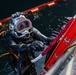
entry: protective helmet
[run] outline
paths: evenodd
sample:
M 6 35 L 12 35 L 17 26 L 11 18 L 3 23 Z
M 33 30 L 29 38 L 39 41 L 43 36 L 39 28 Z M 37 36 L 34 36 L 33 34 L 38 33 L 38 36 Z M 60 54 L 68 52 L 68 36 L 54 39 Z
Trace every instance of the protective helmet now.
M 19 12 L 15 12 L 17 13 L 11 16 L 11 21 L 9 25 L 9 29 L 14 37 L 19 38 L 24 38 L 22 37 L 29 38 L 30 36 L 30 29 L 32 28 L 32 24 L 30 20 L 25 17 L 24 15 Z

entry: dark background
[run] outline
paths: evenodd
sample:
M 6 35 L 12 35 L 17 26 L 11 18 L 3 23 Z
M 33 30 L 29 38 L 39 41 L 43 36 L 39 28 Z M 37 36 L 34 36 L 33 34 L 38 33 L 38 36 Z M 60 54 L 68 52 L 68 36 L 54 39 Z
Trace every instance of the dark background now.
M 52 0 L 0 0 L 0 19 L 2 19 L 9 16 L 14 13 L 18 11 L 22 11 L 21 12 L 25 10 L 29 9 L 38 5 L 51 1 Z

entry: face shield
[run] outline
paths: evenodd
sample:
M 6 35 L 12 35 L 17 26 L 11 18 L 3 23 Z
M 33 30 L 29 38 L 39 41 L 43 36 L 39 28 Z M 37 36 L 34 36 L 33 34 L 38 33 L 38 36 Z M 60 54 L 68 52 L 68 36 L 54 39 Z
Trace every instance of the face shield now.
M 24 17 L 26 16 L 23 15 L 18 16 L 20 17 L 12 18 L 12 23 L 10 23 L 9 28 L 10 31 L 11 29 L 11 32 L 13 35 L 14 36 L 17 38 L 24 38 L 22 37 L 27 38 L 31 37 L 30 36 L 30 29 L 32 28 L 32 24 L 30 20 Z

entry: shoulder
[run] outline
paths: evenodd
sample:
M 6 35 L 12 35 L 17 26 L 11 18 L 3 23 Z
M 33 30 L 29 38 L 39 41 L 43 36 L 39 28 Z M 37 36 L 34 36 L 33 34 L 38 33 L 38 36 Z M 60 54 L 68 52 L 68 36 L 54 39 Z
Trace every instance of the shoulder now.
M 34 33 L 40 32 L 39 31 L 37 28 L 33 27 L 32 30 L 33 34 Z
M 5 37 L 12 36 L 10 31 L 7 31 L 5 35 Z

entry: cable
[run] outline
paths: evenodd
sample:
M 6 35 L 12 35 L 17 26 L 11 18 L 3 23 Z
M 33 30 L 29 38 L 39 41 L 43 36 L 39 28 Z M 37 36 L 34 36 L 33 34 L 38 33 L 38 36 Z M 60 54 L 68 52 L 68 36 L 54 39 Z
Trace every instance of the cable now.
M 4 56 L 12 54 L 10 55 L 13 55 L 17 60 L 18 58 L 19 57 L 15 54 L 11 52 L 7 52 L 5 53 L 0 55 L 0 58 L 4 57 Z
M 8 53 L 1 54 L 0 57 L 0 58 L 10 54 L 10 52 L 6 52 Z

